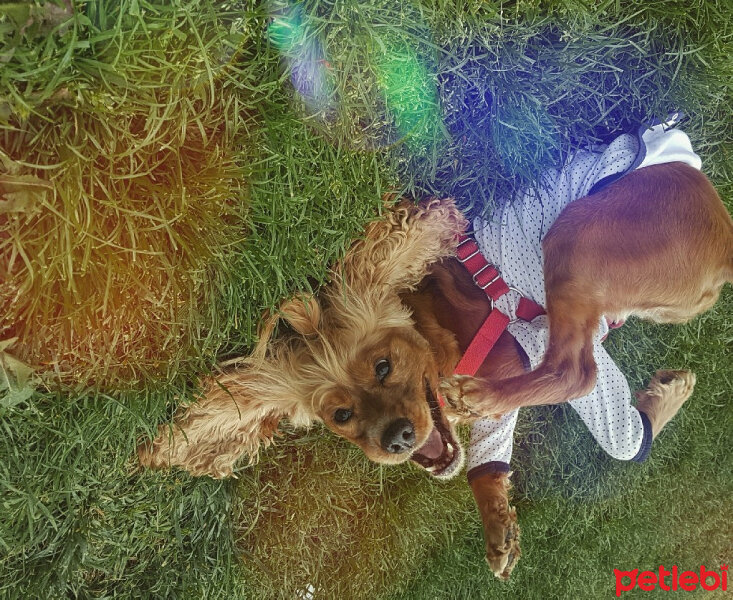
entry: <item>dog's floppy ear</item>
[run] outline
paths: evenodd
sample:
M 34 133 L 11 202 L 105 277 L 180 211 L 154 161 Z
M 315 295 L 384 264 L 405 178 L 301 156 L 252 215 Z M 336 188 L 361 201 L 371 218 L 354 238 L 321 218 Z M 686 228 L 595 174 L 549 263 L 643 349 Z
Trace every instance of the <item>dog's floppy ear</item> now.
M 312 295 L 300 294 L 285 302 L 272 314 L 263 319 L 259 340 L 251 356 L 222 363 L 223 373 L 202 380 L 202 392 L 197 401 L 181 408 L 171 425 L 160 425 L 156 439 L 138 446 L 138 456 L 142 465 L 151 468 L 181 467 L 196 476 L 207 475 L 218 478 L 231 475 L 234 463 L 245 453 L 254 461 L 261 447 L 269 445 L 277 431 L 280 420 L 285 417 L 296 426 L 307 426 L 317 417 L 309 403 L 303 401 L 310 389 L 300 369 L 307 361 L 307 345 L 293 339 L 288 343 L 272 343 L 271 339 L 278 321 L 284 318 L 297 333 L 306 338 L 318 332 L 321 319 L 321 307 Z
M 321 316 L 320 306 L 313 296 L 302 294 L 286 302 L 272 315 L 264 319 L 258 342 L 252 355 L 223 363 L 221 374 L 204 379 L 201 383 L 201 393 L 195 402 L 181 408 L 171 424 L 160 425 L 156 439 L 138 446 L 139 463 L 150 468 L 180 467 L 197 476 L 207 475 L 217 478 L 231 476 L 234 463 L 244 454 L 250 455 L 250 463 L 257 458 L 260 448 L 269 445 L 277 431 L 280 420 L 285 417 L 296 426 L 307 426 L 317 418 L 311 406 L 301 400 L 307 396 L 307 385 L 299 370 L 306 361 L 306 346 L 294 339 L 291 344 L 271 343 L 271 338 L 280 317 L 286 319 L 298 333 L 307 337 L 317 332 Z
M 263 315 L 259 329 L 258 341 L 252 353 L 252 358 L 260 361 L 265 359 L 273 333 L 280 319 L 285 319 L 297 333 L 306 337 L 317 334 L 320 327 L 322 310 L 319 303 L 312 294 L 301 293 L 288 300 L 284 301 L 277 310 L 272 313 L 268 311 Z
M 238 362 L 232 361 L 221 375 L 205 379 L 202 383 L 202 392 L 197 401 L 181 408 L 171 424 L 160 425 L 156 439 L 141 444 L 138 448 L 139 463 L 150 468 L 163 468 L 178 466 L 197 476 L 206 475 L 219 478 L 231 475 L 234 463 L 244 454 L 250 455 L 250 463 L 257 458 L 260 448 L 269 444 L 276 433 L 280 420 L 286 416 L 296 427 L 308 426 L 316 417 L 311 406 L 299 400 L 304 396 L 302 377 L 298 375 L 297 358 L 281 360 L 282 355 L 262 361 L 245 358 Z
M 319 303 L 313 295 L 307 294 L 300 294 L 295 297 L 283 303 L 280 308 L 280 317 L 286 320 L 296 331 L 302 335 L 307 336 L 315 335 L 319 330 L 321 317 L 321 309 Z
M 351 289 L 369 291 L 384 289 L 399 291 L 414 288 L 427 274 L 429 265 L 455 253 L 458 235 L 467 229 L 467 221 L 451 199 L 432 199 L 415 205 L 407 201 L 401 201 L 389 210 L 384 218 L 370 224 L 367 228 L 365 238 L 356 243 L 344 258 L 341 268 L 344 281 Z

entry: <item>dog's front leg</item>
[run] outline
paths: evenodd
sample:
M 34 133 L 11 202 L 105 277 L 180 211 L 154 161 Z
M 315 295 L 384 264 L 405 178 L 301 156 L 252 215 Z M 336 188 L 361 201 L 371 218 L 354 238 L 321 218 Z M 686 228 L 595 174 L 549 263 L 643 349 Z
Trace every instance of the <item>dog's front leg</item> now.
M 511 486 L 509 480 L 510 473 L 485 473 L 471 479 L 470 485 L 483 522 L 484 535 L 486 550 L 486 561 L 496 577 L 504 580 L 508 579 L 521 554 L 519 542 L 519 528 L 515 509 L 509 505 L 509 490 Z
M 566 302 L 548 297 L 548 311 L 550 334 L 547 350 L 540 365 L 532 371 L 508 378 L 473 377 L 464 375 L 454 375 L 442 380 L 438 389 L 448 403 L 448 412 L 460 418 L 469 419 L 480 417 L 498 418 L 507 413 L 520 407 L 559 404 L 588 394 L 595 385 L 597 369 L 593 354 L 593 332 L 600 318 L 600 313 L 593 307 L 574 307 L 572 301 Z

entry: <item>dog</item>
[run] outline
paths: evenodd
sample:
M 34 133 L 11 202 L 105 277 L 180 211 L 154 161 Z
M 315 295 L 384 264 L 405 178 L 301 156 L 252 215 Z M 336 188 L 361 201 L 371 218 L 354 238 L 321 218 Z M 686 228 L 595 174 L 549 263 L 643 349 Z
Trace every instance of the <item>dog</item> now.
M 661 322 L 683 322 L 713 306 L 725 282 L 733 281 L 733 223 L 714 188 L 702 173 L 682 161 L 639 167 L 601 190 L 573 201 L 560 211 L 541 241 L 546 295 L 547 348 L 538 367 L 528 371 L 526 351 L 506 329 L 472 376 L 453 372 L 492 308 L 492 301 L 456 257 L 458 240 L 470 226 L 452 200 L 400 201 L 367 227 L 365 235 L 331 271 L 330 282 L 316 295 L 299 295 L 285 302 L 276 313 L 264 317 L 260 338 L 251 356 L 223 364 L 221 373 L 203 381 L 199 400 L 181 409 L 171 425 L 160 425 L 156 439 L 138 446 L 139 461 L 149 468 L 180 467 L 197 476 L 228 477 L 236 460 L 245 453 L 254 461 L 260 447 L 271 442 L 282 417 L 301 427 L 321 420 L 330 430 L 359 446 L 368 458 L 384 465 L 411 461 L 441 480 L 456 476 L 465 462 L 465 453 L 454 428 L 458 422 L 490 422 L 523 406 L 561 404 L 592 391 L 597 374 L 592 342 L 602 316 L 618 322 L 634 314 Z M 469 482 L 483 522 L 487 563 L 498 578 L 507 579 L 521 554 L 516 512 L 509 504 L 510 474 L 507 469 L 483 471 Z M 695 377 L 687 371 L 659 371 L 646 389 L 638 392 L 638 411 L 646 416 L 645 434 L 655 438 L 692 392 Z
M 156 440 L 138 447 L 141 464 L 154 468 L 180 466 L 195 475 L 209 475 L 216 478 L 231 476 L 233 464 L 243 453 L 256 458 L 260 446 L 270 444 L 281 419 L 285 417 L 298 428 L 321 420 L 330 430 L 358 445 L 371 460 L 385 464 L 398 464 L 410 458 L 421 460 L 416 450 L 431 440 L 443 440 L 449 449 L 441 462 L 423 460 L 435 475 L 450 476 L 462 466 L 463 452 L 446 417 L 442 414 L 435 395 L 441 375 L 451 373 L 438 367 L 442 354 L 437 359 L 428 341 L 418 333 L 409 308 L 399 294 L 416 289 L 433 265 L 454 254 L 456 236 L 467 228 L 467 221 L 452 201 L 431 200 L 419 206 L 403 201 L 388 210 L 384 218 L 368 225 L 365 235 L 330 272 L 330 281 L 317 296 L 299 295 L 283 303 L 275 315 L 265 315 L 258 342 L 250 356 L 225 363 L 221 374 L 203 381 L 200 400 L 182 409 L 172 428 L 161 424 Z M 272 335 L 281 320 L 289 327 L 278 336 Z

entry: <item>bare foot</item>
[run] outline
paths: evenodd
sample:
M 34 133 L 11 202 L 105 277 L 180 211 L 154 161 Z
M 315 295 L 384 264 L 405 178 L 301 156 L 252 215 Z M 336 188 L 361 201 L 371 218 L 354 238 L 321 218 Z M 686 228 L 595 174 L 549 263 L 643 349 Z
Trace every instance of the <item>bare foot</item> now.
M 666 424 L 672 419 L 692 393 L 696 380 L 695 374 L 687 370 L 658 370 L 646 389 L 635 393 L 638 400 L 637 408 L 648 416 L 651 424 L 653 437 L 656 437 Z

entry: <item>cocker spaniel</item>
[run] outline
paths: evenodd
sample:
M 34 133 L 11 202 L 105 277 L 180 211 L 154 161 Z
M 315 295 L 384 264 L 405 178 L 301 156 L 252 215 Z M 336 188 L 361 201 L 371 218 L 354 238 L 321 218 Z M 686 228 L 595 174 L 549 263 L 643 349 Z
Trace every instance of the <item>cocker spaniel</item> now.
M 386 465 L 412 461 L 439 479 L 455 476 L 464 464 L 464 451 L 453 427 L 460 421 L 474 422 L 471 445 L 480 457 L 469 466 L 469 479 L 484 525 L 487 561 L 497 577 L 508 578 L 520 555 L 516 511 L 509 506 L 509 468 L 513 423 L 518 407 L 571 402 L 601 445 L 616 458 L 643 460 L 654 438 L 692 392 L 695 377 L 687 371 L 658 371 L 634 408 L 627 391 L 610 398 L 606 392 L 619 375 L 600 353 L 601 334 L 631 314 L 663 322 L 683 322 L 714 305 L 724 282 L 733 280 L 733 222 L 712 186 L 695 164 L 674 153 L 677 160 L 636 164 L 608 182 L 597 155 L 577 154 L 573 159 L 585 175 L 576 181 L 568 168 L 554 173 L 555 191 L 560 192 L 558 181 L 572 189 L 568 200 L 553 204 L 537 192 L 509 206 L 494 221 L 474 220 L 477 245 L 508 283 L 494 298 L 486 292 L 498 281 L 484 282 L 485 266 L 466 268 L 475 253 L 469 239 L 469 256 L 457 246 L 470 225 L 452 201 L 434 199 L 417 204 L 401 201 L 367 227 L 365 235 L 332 270 L 330 281 L 316 296 L 297 295 L 264 320 L 259 342 L 250 356 L 225 364 L 221 374 L 204 382 L 201 399 L 181 409 L 172 426 L 160 425 L 157 438 L 138 447 L 141 464 L 154 468 L 178 466 L 196 475 L 227 477 L 242 454 L 255 458 L 261 445 L 270 443 L 281 418 L 303 427 L 317 420 L 361 448 L 369 459 Z M 453 372 L 495 308 L 507 316 L 487 357 L 479 359 L 471 375 Z M 535 244 L 526 265 L 506 251 L 514 244 L 503 231 L 526 208 L 518 226 L 524 241 L 532 238 Z M 529 297 L 547 309 L 521 319 L 516 312 L 522 298 Z M 611 425 L 609 405 L 622 412 L 621 424 Z M 538 269 L 541 283 L 515 281 Z M 280 319 L 289 327 L 274 335 Z

